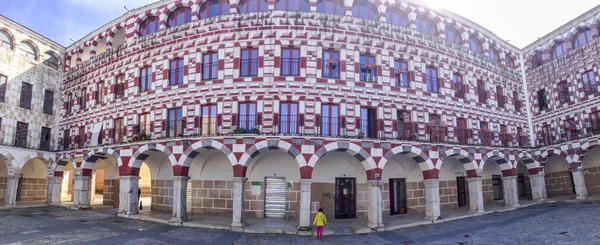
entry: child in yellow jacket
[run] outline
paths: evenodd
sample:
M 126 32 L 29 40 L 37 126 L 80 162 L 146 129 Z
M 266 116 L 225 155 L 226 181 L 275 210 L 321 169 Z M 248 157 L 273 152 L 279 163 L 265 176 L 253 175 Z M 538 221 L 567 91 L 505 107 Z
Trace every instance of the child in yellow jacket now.
M 313 224 L 314 225 L 317 227 L 317 238 L 322 240 L 323 228 L 327 223 L 327 220 L 322 208 L 321 207 L 318 211 L 318 212 L 315 217 Z

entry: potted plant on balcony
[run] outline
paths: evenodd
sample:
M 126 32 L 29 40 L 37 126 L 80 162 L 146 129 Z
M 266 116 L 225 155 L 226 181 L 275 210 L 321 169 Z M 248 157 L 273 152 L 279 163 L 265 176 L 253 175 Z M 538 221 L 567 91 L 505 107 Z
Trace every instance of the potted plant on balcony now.
M 148 137 L 146 133 L 145 132 L 141 132 L 139 135 L 139 137 L 141 141 L 146 141 Z
M 233 130 L 233 134 L 241 134 L 245 133 L 245 129 L 243 128 L 239 128 L 239 127 Z
M 254 134 L 259 134 L 259 132 L 258 128 L 252 128 L 250 129 L 249 129 L 247 133 Z

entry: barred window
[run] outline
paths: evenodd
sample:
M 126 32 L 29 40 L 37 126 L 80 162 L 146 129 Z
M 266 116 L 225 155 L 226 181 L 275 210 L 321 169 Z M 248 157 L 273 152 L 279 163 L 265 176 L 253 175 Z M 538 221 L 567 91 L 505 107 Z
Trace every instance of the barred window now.
M 432 67 L 427 67 L 426 70 L 426 75 L 427 91 L 437 93 L 439 93 L 439 87 L 438 78 L 437 69 Z
M 20 100 L 20 107 L 26 109 L 31 109 L 32 91 L 32 85 L 28 83 L 24 82 L 23 81 L 22 86 Z
M 140 68 L 140 92 L 151 90 L 152 86 L 153 79 L 152 72 L 152 68 L 150 67 Z
M 6 89 L 8 80 L 7 77 L 1 74 L 0 75 L 0 102 L 5 102 Z
M 203 54 L 202 75 L 202 80 L 206 80 L 217 79 L 218 77 L 218 53 L 216 52 L 209 52 L 211 53 L 207 53 Z
M 21 122 L 17 122 L 17 125 L 15 137 L 15 141 L 14 143 L 16 147 L 28 148 L 27 147 L 28 127 L 28 124 L 26 123 Z
M 48 90 L 45 90 L 44 99 L 43 112 L 48 115 L 52 115 L 53 105 L 53 92 Z

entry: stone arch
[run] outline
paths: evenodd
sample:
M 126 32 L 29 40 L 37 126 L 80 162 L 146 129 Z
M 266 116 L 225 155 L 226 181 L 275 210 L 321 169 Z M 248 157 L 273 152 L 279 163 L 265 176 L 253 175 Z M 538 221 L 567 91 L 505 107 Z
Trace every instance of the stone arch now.
M 81 168 L 84 169 L 92 170 L 97 160 L 104 155 L 110 155 L 116 158 L 116 160 L 118 167 L 122 166 L 123 165 L 122 160 L 118 152 L 117 152 L 110 148 L 102 148 L 100 149 L 95 149 L 87 153 L 82 162 Z
M 285 141 L 277 139 L 268 139 L 257 143 L 249 148 L 241 157 L 238 163 L 248 168 L 248 163 L 255 157 L 262 152 L 269 150 L 280 150 L 286 152 L 294 158 L 298 164 L 298 169 L 308 164 L 307 163 L 299 150 L 295 147 L 289 143 Z
M 46 167 L 47 168 L 48 176 L 53 176 L 53 173 L 54 159 L 48 155 L 40 152 L 36 152 L 38 153 L 32 153 L 24 157 L 20 162 L 17 168 L 18 170 L 22 169 L 27 162 L 32 159 L 38 159 L 42 161 Z
M 436 169 L 441 169 L 441 166 L 444 159 L 448 157 L 452 157 L 455 156 L 463 165 L 466 171 L 471 171 L 477 169 L 477 164 L 473 156 L 463 149 L 459 148 L 452 148 L 454 149 L 449 149 L 444 152 L 442 152 L 442 156 L 440 156 L 440 157 L 437 164 L 436 165 Z
M 15 45 L 16 41 L 14 34 L 7 28 L 3 27 L 0 27 L 0 31 L 2 31 L 6 33 L 9 37 L 11 40 L 11 50 L 13 50 L 15 49 Z
M 184 167 L 189 167 L 193 159 L 199 154 L 198 151 L 200 149 L 215 149 L 221 151 L 231 162 L 232 166 L 238 164 L 237 158 L 236 158 L 234 153 L 226 146 L 220 142 L 215 140 L 207 139 L 196 142 L 188 147 L 180 158 L 177 165 Z
M 310 159 L 308 163 L 309 166 L 314 168 L 315 165 L 319 159 L 324 155 L 329 152 L 335 151 L 346 152 L 351 155 L 355 157 L 362 165 L 365 170 L 369 170 L 377 168 L 376 164 L 374 160 L 366 150 L 359 146 L 353 143 L 349 142 L 334 142 L 323 146 L 318 150 L 315 153 Z
M 18 166 L 18 162 L 16 160 L 10 153 L 3 149 L 0 149 L 0 157 L 2 157 L 5 162 L 8 171 L 8 175 L 13 175 L 16 167 Z
M 175 157 L 171 151 L 165 146 L 161 144 L 155 143 L 146 144 L 141 146 L 132 156 L 128 164 L 129 167 L 139 169 L 144 161 L 149 155 L 145 153 L 149 151 L 156 152 L 164 152 L 167 157 L 173 166 L 177 165 L 177 161 Z
M 509 170 L 513 168 L 513 167 L 508 157 L 503 153 L 497 150 L 493 150 L 493 151 L 488 152 L 483 158 L 481 162 L 481 166 L 478 167 L 482 170 L 484 166 L 486 161 L 490 159 L 494 160 L 499 166 L 502 171 Z
M 22 39 L 21 41 L 20 39 L 19 45 L 24 42 L 32 46 L 32 47 L 36 53 L 35 61 L 36 59 L 36 62 L 39 58 L 40 54 L 40 49 L 39 47 L 33 40 L 29 39 Z
M 524 163 L 528 170 L 529 169 L 533 169 L 538 168 L 541 166 L 539 162 L 533 157 L 533 155 L 528 152 L 522 152 L 517 155 L 517 157 L 514 168 L 515 166 L 516 168 L 516 163 L 518 163 L 520 161 Z
M 407 155 L 408 156 L 417 162 L 422 171 L 433 170 L 435 167 L 432 161 L 427 154 L 423 153 L 420 148 L 409 145 L 403 145 L 392 148 L 388 151 L 382 158 L 377 166 L 381 169 L 384 169 L 384 167 L 390 158 L 397 154 Z
M 577 151 L 576 153 L 576 157 L 574 156 L 578 162 L 583 162 L 584 159 L 587 152 L 588 152 L 595 147 L 599 147 L 600 145 L 600 143 L 596 140 L 594 141 L 586 141 L 582 143 L 580 147 Z
M 563 151 L 559 148 L 550 148 L 541 152 L 540 156 L 541 160 L 539 161 L 542 167 L 546 164 L 547 160 L 554 155 L 559 155 L 567 160 L 570 165 L 573 162 L 569 162 L 569 158 L 570 159 L 567 153 Z

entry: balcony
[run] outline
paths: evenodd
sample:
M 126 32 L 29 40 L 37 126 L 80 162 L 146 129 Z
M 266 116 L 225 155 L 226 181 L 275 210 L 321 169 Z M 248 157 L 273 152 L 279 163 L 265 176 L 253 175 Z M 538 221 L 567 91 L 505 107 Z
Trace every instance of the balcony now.
M 281 58 L 281 63 L 282 61 L 281 68 L 281 75 L 284 76 L 299 76 L 300 74 L 300 59 L 298 58 Z
M 486 129 L 482 129 L 480 130 L 479 131 L 479 136 L 481 140 L 481 144 L 484 146 L 492 146 L 493 142 L 494 142 L 495 138 L 494 132 L 490 131 Z
M 201 136 L 205 136 L 220 135 L 221 133 L 220 126 L 221 128 L 222 119 L 220 115 L 218 116 L 198 116 L 194 118 L 194 135 Z
M 530 143 L 530 139 L 529 136 L 525 135 L 517 135 L 517 142 L 519 145 L 519 147 L 527 148 L 531 147 Z
M 473 144 L 472 139 L 473 141 L 473 131 L 472 129 L 468 129 L 456 128 L 455 131 L 455 135 L 454 135 L 457 139 L 459 144 L 464 145 Z
M 447 139 L 447 131 L 448 133 L 447 127 L 443 126 L 428 126 L 427 129 L 428 137 L 428 141 L 432 143 L 441 143 L 448 142 Z
M 359 131 L 358 138 L 383 138 L 381 133 L 378 129 L 377 124 L 374 120 L 364 120 L 360 119 L 362 120 L 358 120 L 358 127 Z
M 401 122 L 397 124 L 397 130 L 396 128 L 397 134 L 397 139 L 400 140 L 406 140 L 417 141 L 419 138 L 418 128 L 418 124 L 416 123 L 409 123 L 411 122 L 403 123 Z
M 318 125 L 316 133 L 319 136 L 337 137 L 341 136 L 340 132 L 340 128 L 345 128 L 345 120 L 340 120 L 340 118 L 338 117 L 328 117 L 318 116 L 316 125 Z
M 512 145 L 513 135 L 511 134 L 504 133 L 500 133 L 499 136 L 500 141 L 501 145 L 500 146 L 506 147 L 510 147 Z
M 377 77 L 376 70 L 375 66 L 371 65 L 361 65 L 360 68 L 360 81 L 366 82 L 377 83 Z
M 276 115 L 275 117 L 273 133 L 281 135 L 302 135 L 301 127 L 304 123 L 304 119 L 303 116 L 295 115 Z

